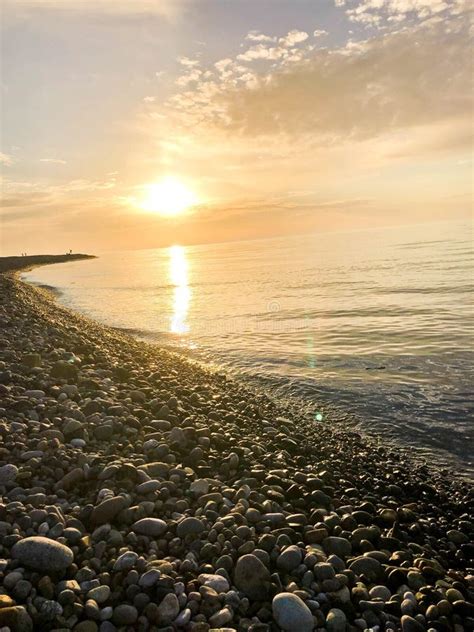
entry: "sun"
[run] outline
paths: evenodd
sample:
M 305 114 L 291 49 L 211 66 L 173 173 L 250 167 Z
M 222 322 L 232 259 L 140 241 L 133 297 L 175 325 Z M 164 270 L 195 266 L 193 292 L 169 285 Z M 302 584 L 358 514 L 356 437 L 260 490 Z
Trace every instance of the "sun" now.
M 172 217 L 177 216 L 183 213 L 197 202 L 197 198 L 194 192 L 180 180 L 178 178 L 169 176 L 158 182 L 150 184 L 145 187 L 145 194 L 140 205 L 143 210 L 161 215 L 167 217 Z

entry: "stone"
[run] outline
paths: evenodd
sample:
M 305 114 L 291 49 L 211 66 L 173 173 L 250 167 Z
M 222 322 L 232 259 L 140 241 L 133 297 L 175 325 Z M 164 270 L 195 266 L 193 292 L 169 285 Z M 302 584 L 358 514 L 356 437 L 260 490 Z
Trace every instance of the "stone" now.
M 220 575 L 216 574 L 201 574 L 198 578 L 199 583 L 203 585 L 211 588 L 218 593 L 226 592 L 230 589 L 229 583 L 226 578 Z
M 0 467 L 0 485 L 6 485 L 13 482 L 16 478 L 18 473 L 18 467 L 13 464 L 7 464 Z
M 101 585 L 94 588 L 88 591 L 87 595 L 87 599 L 93 599 L 98 605 L 102 604 L 108 600 L 111 594 L 111 590 L 109 586 L 105 585 Z
M 155 480 L 151 479 L 153 480 L 146 481 L 137 485 L 136 490 L 138 494 L 148 494 L 157 491 L 163 484 L 159 481 Z
M 4 594 L 0 594 L 0 609 L 15 606 L 15 603 L 13 599 L 9 596 Z
M 19 560 L 22 564 L 30 568 L 47 572 L 63 572 L 72 564 L 74 557 L 72 550 L 65 545 L 42 536 L 32 536 L 19 541 L 12 548 L 12 557 Z
M 87 621 L 82 621 L 75 625 L 73 629 L 74 632 L 97 632 L 99 628 L 96 622 L 91 620 L 85 620 Z
M 0 608 L 0 628 L 8 628 L 13 632 L 31 632 L 33 629 L 33 622 L 29 614 L 23 606 L 15 606 L 11 607 Z
M 137 609 L 133 606 L 129 604 L 120 604 L 114 608 L 112 619 L 113 623 L 119 626 L 124 626 L 133 625 L 137 621 L 138 617 L 138 613 Z
M 334 567 L 330 564 L 326 562 L 321 562 L 314 565 L 313 571 L 315 576 L 318 581 L 331 580 L 335 578 L 335 571 Z
M 324 551 L 328 554 L 332 554 L 336 555 L 342 559 L 344 559 L 350 556 L 352 551 L 352 546 L 350 541 L 345 538 L 338 537 L 334 536 L 329 536 L 323 540 L 322 544 Z
M 54 377 L 66 379 L 77 379 L 78 371 L 77 367 L 64 360 L 61 360 L 54 363 L 51 369 L 50 373 L 51 377 Z
M 346 628 L 347 619 L 345 613 L 341 610 L 337 608 L 332 608 L 328 613 L 326 617 L 326 629 L 330 632 L 345 632 Z
M 167 463 L 159 462 L 152 462 L 139 467 L 138 470 L 143 471 L 151 477 L 163 478 L 167 477 L 170 467 Z
M 161 602 L 158 607 L 158 621 L 160 626 L 171 624 L 174 619 L 178 616 L 180 608 L 177 596 L 173 593 L 170 593 L 165 596 Z
M 189 535 L 199 535 L 205 530 L 205 526 L 200 519 L 193 517 L 188 517 L 178 523 L 177 528 L 177 533 L 178 537 L 183 538 Z
M 378 585 L 370 589 L 369 594 L 371 598 L 376 599 L 380 599 L 383 601 L 389 601 L 391 597 L 391 591 L 387 587 L 382 585 Z
M 295 545 L 291 545 L 284 549 L 280 554 L 277 559 L 277 567 L 287 572 L 290 572 L 299 566 L 302 562 L 303 554 L 300 548 Z
M 93 526 L 101 525 L 113 521 L 117 514 L 125 508 L 126 504 L 125 498 L 121 496 L 116 496 L 102 501 L 99 505 L 95 506 L 91 514 L 90 520 Z
M 401 625 L 402 632 L 425 632 L 425 627 L 414 618 L 407 615 L 402 616 L 400 621 Z
M 118 557 L 114 564 L 113 569 L 114 571 L 118 571 L 122 572 L 130 570 L 134 567 L 138 559 L 138 554 L 132 551 L 126 551 Z
M 37 353 L 27 353 L 29 354 L 24 354 L 22 358 L 22 363 L 26 366 L 30 368 L 40 367 L 42 362 L 41 355 Z
M 204 495 L 208 493 L 210 486 L 209 482 L 205 479 L 197 479 L 190 484 L 190 491 L 197 496 Z
M 143 588 L 150 588 L 157 583 L 161 576 L 161 572 L 157 569 L 150 569 L 141 576 L 138 582 L 138 585 Z
M 300 597 L 291 593 L 285 592 L 275 596 L 272 602 L 272 611 L 274 619 L 281 629 L 287 632 L 311 632 L 314 628 L 313 616 L 309 608 Z
M 375 582 L 383 577 L 383 567 L 379 561 L 371 557 L 363 556 L 359 556 L 349 564 L 349 569 L 351 570 L 358 576 L 364 576 L 369 582 Z
M 234 582 L 236 587 L 248 597 L 255 600 L 264 600 L 268 597 L 270 585 L 270 573 L 268 569 L 259 558 L 252 554 L 246 554 L 238 559 L 236 565 L 234 573 Z
M 226 624 L 231 622 L 233 617 L 232 611 L 227 607 L 226 607 L 213 614 L 209 619 L 209 623 L 212 629 L 221 628 Z
M 166 532 L 167 528 L 166 522 L 160 519 L 148 517 L 149 518 L 143 518 L 139 520 L 132 525 L 132 530 L 136 533 L 147 536 L 152 537 L 158 537 L 162 535 Z
M 84 472 L 81 468 L 77 467 L 68 472 L 60 481 L 56 484 L 55 489 L 62 489 L 67 491 L 73 488 L 84 479 Z

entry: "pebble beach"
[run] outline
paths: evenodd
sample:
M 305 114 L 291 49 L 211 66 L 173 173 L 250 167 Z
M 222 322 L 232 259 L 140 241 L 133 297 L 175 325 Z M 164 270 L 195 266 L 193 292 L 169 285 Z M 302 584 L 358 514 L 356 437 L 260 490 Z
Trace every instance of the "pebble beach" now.
M 0 631 L 71 630 L 79 632 L 150 631 L 327 632 L 398 631 L 462 632 L 474 629 L 474 561 L 473 490 L 469 482 L 412 458 L 411 452 L 309 417 L 240 382 L 186 358 L 104 326 L 61 307 L 47 291 L 19 281 L 18 272 L 32 266 L 86 257 L 73 255 L 54 257 L 19 257 L 0 260 Z

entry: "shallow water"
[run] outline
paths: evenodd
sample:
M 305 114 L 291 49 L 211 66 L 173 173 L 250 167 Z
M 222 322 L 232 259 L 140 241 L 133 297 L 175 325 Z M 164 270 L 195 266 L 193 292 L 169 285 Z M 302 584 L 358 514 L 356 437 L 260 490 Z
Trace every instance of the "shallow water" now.
M 409 227 L 302 236 L 220 244 L 103 254 L 97 259 L 40 268 L 24 275 L 28 280 L 58 288 L 64 304 L 108 324 L 190 353 L 270 384 L 278 395 L 299 397 L 320 416 L 331 406 L 354 414 L 350 422 L 358 428 L 415 448 L 434 465 L 451 465 L 463 474 L 472 474 L 474 436 L 472 420 L 474 410 L 473 379 L 473 311 L 474 265 L 471 225 L 455 222 Z

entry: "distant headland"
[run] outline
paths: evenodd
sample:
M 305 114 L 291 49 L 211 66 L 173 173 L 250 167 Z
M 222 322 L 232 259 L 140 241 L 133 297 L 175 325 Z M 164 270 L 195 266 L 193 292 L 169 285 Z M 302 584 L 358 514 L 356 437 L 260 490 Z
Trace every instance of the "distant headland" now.
M 58 255 L 40 255 L 24 256 L 26 255 L 16 256 L 0 257 L 0 272 L 16 271 L 22 269 L 26 269 L 38 266 L 72 261 L 97 258 L 93 255 L 77 253 L 78 254 L 68 253 L 70 254 Z

